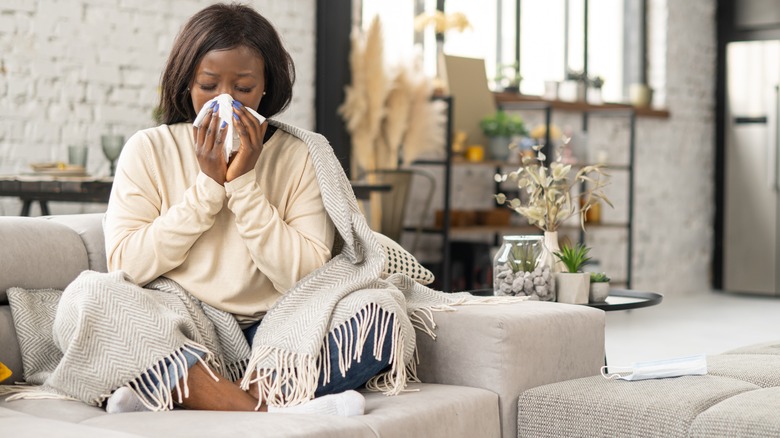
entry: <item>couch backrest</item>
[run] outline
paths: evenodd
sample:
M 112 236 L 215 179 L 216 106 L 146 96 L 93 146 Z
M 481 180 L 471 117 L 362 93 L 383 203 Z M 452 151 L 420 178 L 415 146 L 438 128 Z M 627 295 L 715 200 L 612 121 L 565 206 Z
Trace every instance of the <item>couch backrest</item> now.
M 102 272 L 106 272 L 106 264 L 102 223 L 103 213 L 53 216 L 41 218 L 19 217 L 0 217 L 0 304 L 7 303 L 6 290 L 11 287 L 63 289 L 84 270 L 90 269 Z

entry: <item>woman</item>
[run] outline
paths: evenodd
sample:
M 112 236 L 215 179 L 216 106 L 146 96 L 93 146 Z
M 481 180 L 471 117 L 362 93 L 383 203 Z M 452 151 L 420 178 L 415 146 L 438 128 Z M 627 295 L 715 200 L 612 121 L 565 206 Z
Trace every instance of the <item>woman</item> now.
M 184 26 L 175 42 L 162 76 L 161 126 L 139 132 L 127 142 L 119 162 L 104 226 L 109 271 L 122 271 L 142 287 L 161 277 L 169 278 L 203 303 L 234 316 L 250 345 L 262 317 L 299 280 L 329 262 L 336 232 L 325 207 L 307 145 L 299 138 L 261 122 L 247 111 L 248 107 L 271 119 L 290 103 L 294 78 L 293 63 L 270 22 L 248 6 L 216 4 L 196 13 Z M 255 410 L 259 403 L 255 385 L 246 392 L 203 362 L 210 349 L 198 346 L 182 350 L 182 355 L 165 358 L 163 366 L 153 365 L 141 380 L 123 387 L 108 400 L 108 411 L 117 412 L 146 408 L 165 408 L 157 391 L 186 389 L 179 403 L 186 408 L 217 410 Z M 390 364 L 390 347 L 378 358 L 368 353 L 342 376 L 334 366 L 327 379 L 323 368 L 316 395 L 339 394 L 299 405 L 294 410 L 352 415 L 362 413 L 363 397 L 353 391 Z M 222 93 L 232 95 L 234 124 L 241 145 L 226 163 L 223 146 L 227 136 L 227 123 L 220 121 L 214 105 L 198 129 L 191 124 L 204 104 Z M 365 351 L 373 351 L 374 344 L 366 343 Z M 130 334 L 127 343 L 139 342 Z M 389 336 L 376 342 L 388 343 Z

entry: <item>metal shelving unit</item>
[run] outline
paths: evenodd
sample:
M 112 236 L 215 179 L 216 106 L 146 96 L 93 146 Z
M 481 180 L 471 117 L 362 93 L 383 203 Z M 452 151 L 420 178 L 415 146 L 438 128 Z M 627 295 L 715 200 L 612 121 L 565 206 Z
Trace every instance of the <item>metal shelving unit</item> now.
M 496 99 L 499 106 L 507 109 L 544 111 L 544 120 L 548 128 L 552 123 L 553 111 L 576 112 L 581 113 L 583 130 L 587 131 L 591 117 L 627 117 L 629 126 L 628 163 L 608 165 L 608 169 L 628 172 L 627 201 L 628 217 L 626 223 L 589 224 L 590 229 L 625 229 L 627 234 L 626 263 L 626 278 L 615 282 L 630 288 L 632 284 L 632 270 L 634 239 L 634 183 L 636 128 L 637 117 L 668 118 L 669 112 L 662 109 L 641 109 L 623 104 L 614 104 L 592 105 L 582 102 L 549 101 L 537 97 L 503 93 L 496 93 Z M 506 233 L 520 233 L 529 234 L 540 231 L 533 226 L 488 226 L 452 227 L 451 216 L 451 184 L 452 166 L 457 165 L 474 165 L 500 167 L 506 163 L 496 161 L 487 161 L 479 163 L 454 163 L 451 147 L 452 117 L 452 96 L 433 98 L 448 102 L 447 119 L 446 153 L 444 160 L 420 160 L 413 163 L 423 165 L 438 165 L 444 167 L 444 183 L 443 219 L 441 228 L 431 227 L 422 228 L 421 232 L 442 235 L 442 264 L 439 274 L 442 278 L 442 290 L 450 291 L 452 283 L 451 276 L 452 272 L 450 246 L 453 236 L 478 233 L 498 235 Z M 547 129 L 543 151 L 547 157 L 552 157 L 550 133 L 551 129 Z M 566 231 L 575 232 L 579 227 L 563 227 Z M 585 240 L 584 232 L 580 231 L 579 241 Z M 410 227 L 409 231 L 416 230 Z

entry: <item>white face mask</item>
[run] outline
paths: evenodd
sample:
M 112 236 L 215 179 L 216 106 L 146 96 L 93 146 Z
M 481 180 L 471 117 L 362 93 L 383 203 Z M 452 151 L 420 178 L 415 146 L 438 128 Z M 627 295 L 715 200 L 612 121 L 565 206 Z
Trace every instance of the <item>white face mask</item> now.
M 706 356 L 703 354 L 651 361 L 637 362 L 628 367 L 624 366 L 605 366 L 601 368 L 601 372 L 602 376 L 608 379 L 620 379 L 630 381 L 675 377 L 687 375 L 703 375 L 707 374 L 707 369 Z M 606 374 L 607 369 L 618 372 L 611 374 Z M 632 371 L 632 373 L 624 376 L 618 373 L 623 372 L 623 373 Z

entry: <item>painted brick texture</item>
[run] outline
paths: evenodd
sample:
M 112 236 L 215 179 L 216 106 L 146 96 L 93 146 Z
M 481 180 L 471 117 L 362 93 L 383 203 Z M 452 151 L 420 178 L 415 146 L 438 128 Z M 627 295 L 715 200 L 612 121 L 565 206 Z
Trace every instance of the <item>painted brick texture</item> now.
M 4 115 L 0 120 L 0 174 L 25 172 L 31 162 L 67 159 L 67 144 L 86 144 L 89 148 L 87 171 L 94 175 L 108 175 L 108 162 L 102 155 L 99 138 L 103 133 L 115 133 L 128 137 L 138 130 L 153 126 L 152 111 L 158 102 L 158 88 L 161 71 L 178 30 L 191 15 L 214 1 L 194 0 L 161 1 L 141 0 L 4 0 L 0 5 L 0 110 Z M 247 1 L 276 26 L 296 64 L 297 78 L 292 105 L 278 119 L 309 129 L 314 127 L 315 24 L 316 0 L 270 1 Z M 93 205 L 51 204 L 52 214 L 100 211 L 105 207 Z M 18 214 L 20 202 L 7 198 L 0 198 L 0 214 Z

